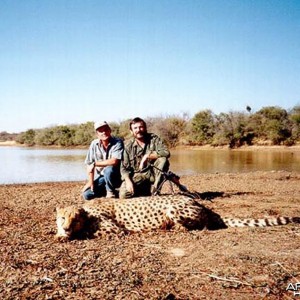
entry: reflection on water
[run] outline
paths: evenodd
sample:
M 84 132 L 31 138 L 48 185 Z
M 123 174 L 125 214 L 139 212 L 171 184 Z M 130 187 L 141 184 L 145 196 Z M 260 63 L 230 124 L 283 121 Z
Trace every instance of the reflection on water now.
M 215 150 L 176 150 L 172 152 L 171 164 L 173 172 L 177 172 L 182 175 L 185 174 L 206 173 L 225 172 L 239 172 L 256 171 L 260 170 L 265 171 L 275 170 L 300 171 L 300 152 L 279 151 L 273 152 L 261 151 Z
M 86 150 L 57 150 L 24 148 L 14 147 L 0 147 L 0 158 L 2 162 L 3 170 L 0 174 L 0 183 L 24 183 L 35 182 L 58 181 L 76 181 L 85 179 L 85 167 L 83 163 L 86 154 Z
M 64 150 L 23 148 L 15 147 L 0 147 L 0 159 L 1 163 L 0 184 L 7 183 L 22 183 L 35 182 L 58 181 L 82 181 L 86 179 L 84 161 L 87 150 L 71 149 Z M 207 150 L 173 150 L 171 153 L 171 170 L 180 175 L 202 173 L 229 172 L 242 172 L 262 170 L 264 171 L 279 170 L 295 171 L 300 172 L 300 152 L 284 151 L 253 151 Z

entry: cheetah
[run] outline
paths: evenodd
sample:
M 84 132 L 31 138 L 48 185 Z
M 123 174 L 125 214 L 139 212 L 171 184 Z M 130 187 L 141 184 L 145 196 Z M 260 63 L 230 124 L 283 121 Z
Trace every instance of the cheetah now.
M 87 237 L 101 236 L 112 233 L 119 234 L 143 231 L 155 230 L 179 230 L 208 229 L 212 230 L 230 227 L 260 227 L 282 225 L 290 223 L 300 223 L 300 217 L 276 217 L 261 219 L 243 219 L 223 218 L 219 215 L 198 202 L 194 199 L 183 195 L 164 195 L 162 196 L 140 197 L 129 199 L 114 199 L 92 200 L 79 207 L 72 206 L 56 209 L 57 215 L 56 219 L 57 227 L 57 232 L 56 237 L 63 239 L 72 239 L 80 236 Z

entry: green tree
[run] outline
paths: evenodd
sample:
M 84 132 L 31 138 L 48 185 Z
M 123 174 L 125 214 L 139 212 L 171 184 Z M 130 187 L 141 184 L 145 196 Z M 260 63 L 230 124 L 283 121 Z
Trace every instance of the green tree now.
M 55 133 L 54 127 L 49 127 L 51 128 L 46 128 L 39 130 L 38 131 L 36 137 L 36 144 L 41 145 L 48 146 L 55 145 L 58 138 L 56 134 Z
M 213 145 L 224 145 L 228 144 L 230 148 L 240 147 L 245 144 L 251 144 L 253 137 L 251 131 L 247 128 L 248 120 L 248 115 L 242 112 L 230 112 L 228 113 L 223 113 L 219 114 L 216 118 L 217 119 L 216 124 L 216 133 L 213 141 Z
M 93 122 L 86 122 L 88 123 L 81 124 L 78 126 L 76 128 L 73 141 L 74 141 L 74 145 L 89 145 L 91 142 L 95 137 L 95 133 L 94 126 Z
M 66 147 L 74 145 L 74 142 L 75 130 L 70 128 L 69 126 L 64 126 L 66 125 L 62 126 L 55 127 L 54 132 L 54 133 L 57 138 L 55 144 L 57 145 Z
M 129 139 L 131 136 L 129 125 L 130 123 L 130 119 L 125 119 L 127 120 L 124 120 L 120 122 L 117 136 L 125 140 Z
M 109 122 L 109 125 L 111 129 L 113 137 L 114 136 L 115 136 L 119 137 L 120 135 L 120 124 L 116 122 Z
M 282 143 L 284 144 L 286 141 L 290 141 L 292 134 L 292 124 L 288 117 L 288 114 L 286 110 L 276 106 L 272 106 L 268 107 L 264 107 L 256 113 L 254 117 L 256 121 L 256 125 L 255 129 L 257 133 L 258 138 L 265 140 L 270 140 L 274 145 L 278 145 Z
M 150 117 L 145 119 L 149 132 L 153 132 L 161 136 L 170 147 L 186 144 L 199 145 L 210 144 L 214 146 L 221 145 L 229 145 L 231 148 L 238 147 L 245 144 L 250 145 L 253 143 L 267 143 L 291 145 L 300 140 L 300 104 L 287 112 L 286 110 L 276 106 L 264 107 L 254 114 L 250 106 L 246 106 L 245 112 L 237 112 L 221 113 L 217 116 L 210 110 L 205 110 L 197 112 L 191 120 L 187 114 L 166 116 Z M 88 122 L 80 125 L 58 126 L 35 130 L 31 129 L 19 134 L 14 134 L 13 137 L 5 132 L 0 132 L 0 139 L 5 140 L 9 138 L 26 145 L 43 145 L 48 146 L 55 145 L 64 146 L 82 145 L 87 146 L 96 137 L 93 122 Z M 129 125 L 130 120 L 127 119 L 120 122 L 110 122 L 110 126 L 112 130 L 112 134 L 126 140 L 131 137 Z
M 33 146 L 35 145 L 35 141 L 36 131 L 34 129 L 30 129 L 22 133 L 18 136 L 17 141 L 19 143 L 24 144 L 28 146 Z
M 190 143 L 200 145 L 208 144 L 212 143 L 216 130 L 215 125 L 216 127 L 216 117 L 212 112 L 211 110 L 204 110 L 195 114 L 190 123 L 190 130 L 189 139 Z
M 289 115 L 289 118 L 292 124 L 292 137 L 294 141 L 300 139 L 300 104 L 299 106 L 295 106 L 291 111 Z

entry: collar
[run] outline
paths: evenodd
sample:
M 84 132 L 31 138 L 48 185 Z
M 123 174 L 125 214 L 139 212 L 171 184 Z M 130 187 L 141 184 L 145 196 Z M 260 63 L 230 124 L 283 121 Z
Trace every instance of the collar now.
M 100 146 L 104 147 L 103 144 L 103 142 L 99 139 L 97 139 L 97 144 Z M 113 139 L 112 136 L 109 138 L 109 142 L 107 147 L 109 147 L 111 144 Z
M 149 144 L 151 139 L 151 137 L 149 133 L 146 133 L 144 140 L 145 145 Z M 141 147 L 135 138 L 133 138 L 133 142 L 132 145 L 134 146 Z

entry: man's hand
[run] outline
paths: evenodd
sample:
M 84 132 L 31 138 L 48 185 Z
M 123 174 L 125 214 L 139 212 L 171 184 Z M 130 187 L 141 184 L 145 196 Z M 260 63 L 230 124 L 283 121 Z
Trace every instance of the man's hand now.
M 82 189 L 82 193 L 89 189 L 90 188 L 93 192 L 94 188 L 94 185 L 89 182 L 87 182 Z
M 139 166 L 139 170 L 141 170 L 145 168 L 149 159 L 150 153 L 148 153 L 144 155 L 141 161 Z
M 128 178 L 129 179 L 125 179 L 126 187 L 127 192 L 131 193 L 133 196 L 134 192 L 134 186 L 132 181 Z
M 82 193 L 86 191 L 86 190 L 90 188 L 93 192 L 94 190 L 94 174 L 92 171 L 90 174 L 89 172 L 88 179 L 88 180 L 84 187 L 83 186 Z

